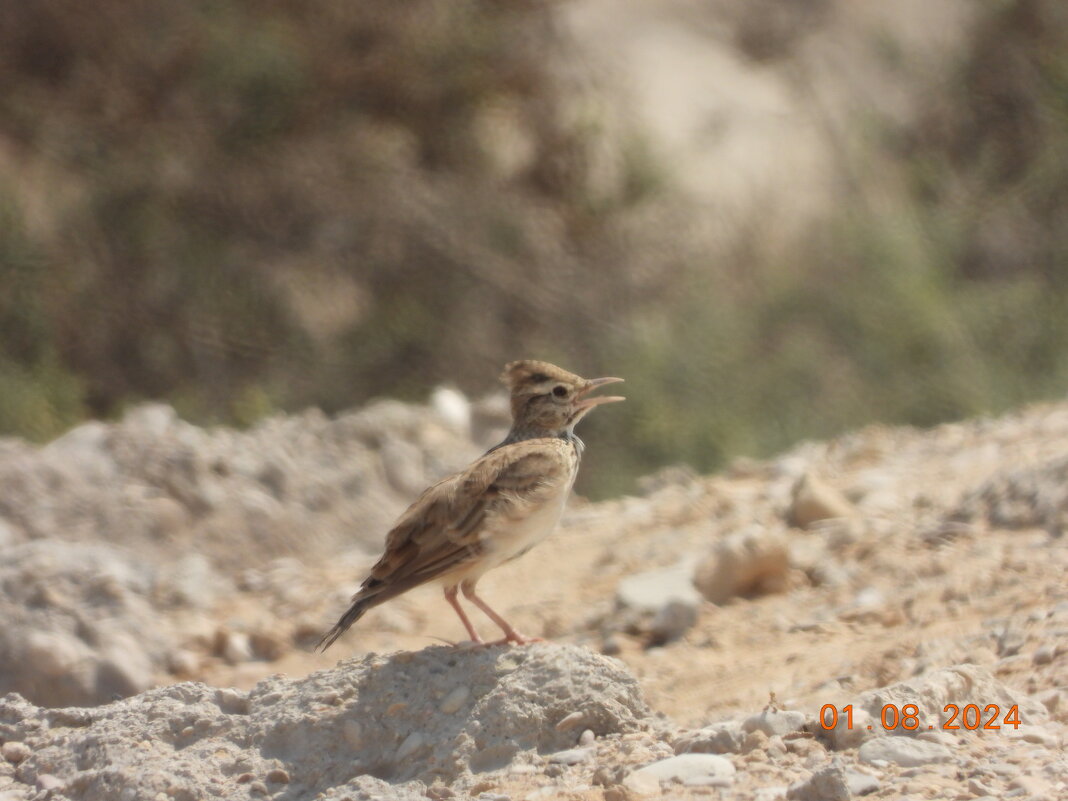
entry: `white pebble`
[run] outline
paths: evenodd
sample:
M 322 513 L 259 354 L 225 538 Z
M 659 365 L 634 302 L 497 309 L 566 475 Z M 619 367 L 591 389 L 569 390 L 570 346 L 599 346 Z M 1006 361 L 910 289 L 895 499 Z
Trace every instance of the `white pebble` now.
M 463 705 L 469 696 L 470 692 L 468 686 L 460 685 L 450 692 L 440 704 L 440 710 L 446 714 L 452 714 L 458 711 Z

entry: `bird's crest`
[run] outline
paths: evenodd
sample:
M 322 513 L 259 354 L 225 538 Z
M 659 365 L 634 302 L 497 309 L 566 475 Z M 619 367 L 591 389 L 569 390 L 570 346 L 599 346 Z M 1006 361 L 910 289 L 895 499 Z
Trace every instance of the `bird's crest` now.
M 508 363 L 500 377 L 501 381 L 507 386 L 510 392 L 514 394 L 525 390 L 538 388 L 549 382 L 562 382 L 575 386 L 581 385 L 585 381 L 581 377 L 548 362 L 536 360 L 521 360 Z

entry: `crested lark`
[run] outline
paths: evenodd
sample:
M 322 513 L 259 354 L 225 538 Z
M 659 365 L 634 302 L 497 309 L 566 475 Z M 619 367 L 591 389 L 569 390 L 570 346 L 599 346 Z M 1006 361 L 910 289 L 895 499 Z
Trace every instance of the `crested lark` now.
M 443 585 L 445 598 L 457 613 L 472 641 L 483 643 L 460 603 L 458 590 L 505 632 L 502 642 L 523 644 L 534 640 L 521 634 L 475 593 L 476 583 L 485 572 L 521 555 L 549 535 L 560 518 L 576 476 L 584 445 L 573 430 L 577 422 L 596 405 L 624 400 L 617 396 L 588 396 L 593 388 L 623 380 L 618 378 L 585 379 L 546 362 L 526 360 L 508 363 L 501 378 L 511 392 L 512 427 L 506 438 L 463 471 L 432 485 L 404 512 L 387 536 L 385 551 L 353 597 L 351 605 L 317 646 L 324 651 L 369 609 L 424 583 L 438 581 Z

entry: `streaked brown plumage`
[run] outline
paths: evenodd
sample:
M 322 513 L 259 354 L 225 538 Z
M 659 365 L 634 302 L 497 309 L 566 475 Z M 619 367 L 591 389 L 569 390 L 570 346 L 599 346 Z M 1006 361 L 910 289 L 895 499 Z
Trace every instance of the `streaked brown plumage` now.
M 513 424 L 507 437 L 466 469 L 431 486 L 404 512 L 387 536 L 385 551 L 357 592 L 348 610 L 321 640 L 318 647 L 325 650 L 369 609 L 429 581 L 441 581 L 447 601 L 454 607 L 473 642 L 483 642 L 458 601 L 458 591 L 487 614 L 505 632 L 504 642 L 524 643 L 530 641 L 495 612 L 475 593 L 475 585 L 483 573 L 526 552 L 550 533 L 558 521 L 576 476 L 584 444 L 573 433 L 574 426 L 593 406 L 624 399 L 616 396 L 587 396 L 596 387 L 623 380 L 616 377 L 588 380 L 546 362 L 528 360 L 509 363 L 500 378 L 510 389 Z

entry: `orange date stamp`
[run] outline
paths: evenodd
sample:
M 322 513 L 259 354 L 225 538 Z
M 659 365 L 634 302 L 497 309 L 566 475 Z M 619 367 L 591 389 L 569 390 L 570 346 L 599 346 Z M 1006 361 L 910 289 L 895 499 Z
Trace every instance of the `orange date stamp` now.
M 944 706 L 942 718 L 935 722 L 924 721 L 918 706 L 910 703 L 899 706 L 895 704 L 887 704 L 882 707 L 879 722 L 885 730 L 901 729 L 912 731 L 924 729 L 931 730 L 997 730 L 1010 727 L 1017 730 L 1022 723 L 1018 705 L 1011 705 L 1002 718 L 1002 708 L 997 704 L 988 704 L 982 707 L 976 704 L 968 704 L 962 707 L 952 703 Z M 824 704 L 820 711 L 820 722 L 824 730 L 836 729 L 841 721 L 848 730 L 853 730 L 853 704 L 839 708 L 832 704 Z M 874 726 L 869 724 L 864 727 L 871 731 Z

